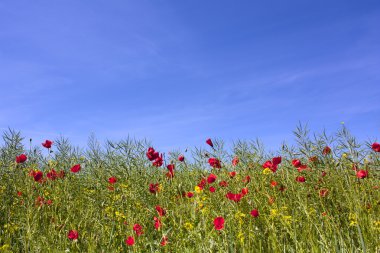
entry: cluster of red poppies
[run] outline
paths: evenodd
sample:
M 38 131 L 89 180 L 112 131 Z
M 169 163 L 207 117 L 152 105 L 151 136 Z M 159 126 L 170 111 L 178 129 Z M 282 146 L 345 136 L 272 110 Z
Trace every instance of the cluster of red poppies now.
M 146 155 L 151 162 L 152 160 L 152 165 L 156 167 L 161 167 L 163 164 L 163 155 L 156 152 L 154 148 L 150 147 L 149 147 L 147 152 Z

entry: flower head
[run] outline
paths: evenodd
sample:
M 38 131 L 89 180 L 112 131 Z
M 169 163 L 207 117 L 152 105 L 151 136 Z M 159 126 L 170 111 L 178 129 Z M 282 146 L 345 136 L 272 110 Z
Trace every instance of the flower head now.
M 152 165 L 156 167 L 159 167 L 163 165 L 163 157 L 161 153 L 153 162 Z
M 125 241 L 126 245 L 131 246 L 133 246 L 135 242 L 134 238 L 131 236 L 129 236 Z
M 220 169 L 221 167 L 220 161 L 216 158 L 209 158 L 208 163 L 209 161 L 210 166 L 214 168 Z
M 160 191 L 159 186 L 159 184 L 157 183 L 153 184 L 152 182 L 149 186 L 149 191 L 152 193 L 156 193 Z
M 47 178 L 51 179 L 49 180 L 54 180 L 58 177 L 58 173 L 53 169 L 51 169 L 47 174 Z
M 221 230 L 225 227 L 224 226 L 225 221 L 223 217 L 216 217 L 213 222 L 214 224 L 214 228 L 217 230 Z
M 357 170 L 356 176 L 357 178 L 362 179 L 368 177 L 368 170 L 359 170 L 358 172 Z
M 292 164 L 295 168 L 299 168 L 302 164 L 300 160 L 297 159 L 293 159 L 295 160 L 292 160 Z
M 43 142 L 42 145 L 44 147 L 50 149 L 53 143 L 53 142 L 49 140 L 45 140 L 44 144 Z
M 250 213 L 252 217 L 257 218 L 259 215 L 259 211 L 257 209 L 253 209 Z
M 206 142 L 209 146 L 213 147 L 213 143 L 211 139 L 210 138 L 206 140 Z
M 143 234 L 142 226 L 140 224 L 136 223 L 135 225 L 134 223 L 133 229 L 136 233 L 138 237 L 139 236 Z
M 108 180 L 109 183 L 111 184 L 115 184 L 117 182 L 117 178 L 113 176 L 114 177 L 110 177 Z
M 76 230 L 70 230 L 68 233 L 67 237 L 69 238 L 67 239 L 73 240 L 77 240 L 78 238 L 78 231 Z
M 147 152 L 146 155 L 150 161 L 152 161 L 159 157 L 159 153 L 155 151 L 155 149 L 151 147 L 149 147 Z
M 24 154 L 20 154 L 22 155 L 16 156 L 16 163 L 23 163 L 27 160 L 27 156 Z
M 304 183 L 306 180 L 304 176 L 297 176 L 296 179 L 297 182 Z
M 380 144 L 376 142 L 374 143 L 373 143 L 371 147 L 372 147 L 372 149 L 376 152 L 380 152 Z
M 166 212 L 166 210 L 160 206 L 156 206 L 155 208 L 158 213 L 159 216 L 165 216 Z
M 71 169 L 70 168 L 71 172 L 76 173 L 80 171 L 81 169 L 81 165 L 79 164 L 74 165 Z
M 208 184 L 210 184 L 216 181 L 217 177 L 216 175 L 212 174 L 210 174 L 207 179 Z
M 232 161 L 232 165 L 234 166 L 238 165 L 239 161 L 239 158 L 236 156 L 235 156 Z
M 322 153 L 323 155 L 327 155 L 331 153 L 331 148 L 327 146 L 323 149 Z
M 184 157 L 183 155 L 179 155 L 178 157 L 178 161 L 183 162 L 185 158 Z

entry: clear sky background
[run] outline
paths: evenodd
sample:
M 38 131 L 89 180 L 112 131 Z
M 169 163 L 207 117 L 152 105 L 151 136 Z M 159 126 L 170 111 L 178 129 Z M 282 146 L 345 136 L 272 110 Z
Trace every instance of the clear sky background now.
M 21 131 L 25 137 L 34 139 L 37 143 L 63 135 L 70 138 L 74 144 L 84 145 L 92 131 L 101 140 L 107 138 L 115 140 L 129 136 L 149 139 L 159 151 L 203 144 L 207 137 L 219 137 L 230 143 L 234 140 L 261 138 L 268 147 L 275 148 L 284 140 L 293 140 L 292 133 L 299 121 L 309 124 L 312 130 L 333 132 L 340 128 L 340 122 L 344 121 L 349 129 L 361 139 L 380 137 L 380 1 L 351 0 L 317 1 L 271 1 L 224 1 L 98 0 L 32 1 L 2 0 L 0 6 L 0 131 L 10 127 Z

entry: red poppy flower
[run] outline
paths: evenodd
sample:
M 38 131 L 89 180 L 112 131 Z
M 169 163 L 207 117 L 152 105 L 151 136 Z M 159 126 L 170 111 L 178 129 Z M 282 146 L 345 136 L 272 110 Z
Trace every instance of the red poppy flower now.
M 160 228 L 162 224 L 160 219 L 156 217 L 154 217 L 154 223 L 155 221 L 154 226 L 156 230 L 160 230 L 158 229 Z
M 376 152 L 380 152 L 380 144 L 376 142 L 372 144 L 372 149 Z
M 239 158 L 236 156 L 235 156 L 232 161 L 232 165 L 234 166 L 238 165 L 239 161 Z
M 273 165 L 272 161 L 268 160 L 261 166 L 265 169 L 266 168 L 272 168 L 273 166 Z
M 38 196 L 35 201 L 35 205 L 39 206 L 43 206 L 45 203 L 45 201 L 43 197 L 39 196 Z
M 368 171 L 366 170 L 359 170 L 358 172 L 357 170 L 356 176 L 357 178 L 362 179 L 368 177 Z
M 229 184 L 225 181 L 222 181 L 218 184 L 222 187 L 227 187 L 228 185 Z
M 197 186 L 203 189 L 207 182 L 208 181 L 204 178 L 203 177 Z
M 49 180 L 54 180 L 58 177 L 58 173 L 53 169 L 51 169 L 47 174 L 47 178 L 51 179 Z
M 125 241 L 126 245 L 131 246 L 133 246 L 135 242 L 134 238 L 131 236 L 129 236 Z
M 159 192 L 159 184 L 158 183 L 154 184 L 151 183 L 149 186 L 149 190 L 151 193 L 155 193 Z
M 42 145 L 44 147 L 50 149 L 53 143 L 53 142 L 49 140 L 45 140 L 44 144 L 43 142 Z
M 53 201 L 49 199 L 49 200 L 46 201 L 46 203 L 49 207 L 53 202 Z
M 234 171 L 230 172 L 229 171 L 229 175 L 232 179 L 233 178 L 236 176 L 236 172 Z
M 167 168 L 169 172 L 172 176 L 174 176 L 174 172 L 175 166 L 174 164 L 170 164 L 166 166 L 168 167 Z
M 248 188 L 243 188 L 241 191 L 241 193 L 244 197 L 247 193 L 248 195 Z
M 251 180 L 251 178 L 248 174 L 242 181 L 245 183 L 249 183 Z
M 68 233 L 67 237 L 69 238 L 67 239 L 73 240 L 77 240 L 78 238 L 78 231 L 76 230 L 70 230 Z
M 327 155 L 331 153 L 331 148 L 327 146 L 323 149 L 322 153 L 323 155 Z
M 186 195 L 188 198 L 192 198 L 194 195 L 194 193 L 192 192 L 187 192 Z
M 184 160 L 184 156 L 183 155 L 179 155 L 178 157 L 178 161 L 183 162 Z
M 295 160 L 292 160 L 292 165 L 297 168 L 301 166 L 302 164 L 300 160 L 297 159 L 293 159 Z
M 161 246 L 165 246 L 168 242 L 168 237 L 164 236 L 163 236 L 160 243 Z
M 305 177 L 301 176 L 297 176 L 296 179 L 297 182 L 301 182 L 302 183 L 306 181 Z
M 16 156 L 16 163 L 23 163 L 27 160 L 27 156 L 24 154 L 20 154 L 22 155 Z
M 211 186 L 209 189 L 210 192 L 214 193 L 216 190 L 215 188 Z
M 150 161 L 152 161 L 159 157 L 159 153 L 154 150 L 154 148 L 150 147 L 149 147 L 147 152 L 146 155 Z
M 20 191 L 18 191 L 17 194 L 18 196 L 22 196 L 22 192 Z
M 35 172 L 35 170 L 33 174 L 34 180 L 34 181 L 38 182 L 42 180 L 41 179 L 43 178 L 43 173 L 44 172 L 40 171 Z
M 319 194 L 321 197 L 326 197 L 328 195 L 329 191 L 328 189 L 320 189 Z
M 272 180 L 270 183 L 271 185 L 271 187 L 275 187 L 279 184 L 277 182 Z
M 74 165 L 71 169 L 70 168 L 71 172 L 76 173 L 80 171 L 81 169 L 81 165 L 79 164 Z
M 272 163 L 275 165 L 277 165 L 281 163 L 282 159 L 282 157 L 280 156 L 278 157 L 276 157 L 272 158 Z
M 256 209 L 254 209 L 250 212 L 251 216 L 252 216 L 256 218 L 259 216 L 259 211 Z
M 223 217 L 216 217 L 213 222 L 214 224 L 214 228 L 217 230 L 221 230 L 225 227 L 224 226 L 225 221 Z
M 323 177 L 327 175 L 328 174 L 324 171 L 322 171 L 322 175 L 321 176 Z
M 216 181 L 217 177 L 216 175 L 212 174 L 210 174 L 207 179 L 208 184 L 210 184 Z
M 155 159 L 152 164 L 153 166 L 157 167 L 161 167 L 163 164 L 163 158 L 161 153 L 160 156 Z
M 206 142 L 209 146 L 213 147 L 213 143 L 211 139 L 210 138 L 206 140 Z
M 235 194 L 230 192 L 229 191 L 226 195 L 227 198 L 235 202 L 239 202 L 243 196 L 243 194 Z
M 209 158 L 208 163 L 209 161 L 210 166 L 214 167 L 212 168 L 216 168 L 220 169 L 221 167 L 220 161 L 216 158 Z
M 298 172 L 301 172 L 305 170 L 310 170 L 308 171 L 312 170 L 306 166 L 308 165 L 301 165 L 297 168 Z
M 271 161 L 269 160 L 265 162 L 262 166 L 265 170 L 265 168 L 269 168 L 271 171 L 276 172 L 278 165 L 281 163 L 282 159 L 281 157 L 275 157 L 271 159 L 273 160 Z
M 166 210 L 160 206 L 156 206 L 155 208 L 158 213 L 159 216 L 165 216 L 166 212 Z
M 133 230 L 136 232 L 137 236 L 139 236 L 143 234 L 142 227 L 141 225 L 136 223 L 135 225 L 134 223 Z
M 110 177 L 108 180 L 109 183 L 111 184 L 115 184 L 117 182 L 117 178 L 113 176 L 114 177 Z

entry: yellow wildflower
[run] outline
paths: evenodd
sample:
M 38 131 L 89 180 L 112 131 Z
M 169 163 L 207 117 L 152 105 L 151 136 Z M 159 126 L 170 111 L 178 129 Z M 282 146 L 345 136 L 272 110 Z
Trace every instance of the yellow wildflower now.
M 374 226 L 375 231 L 376 230 L 380 230 L 380 219 L 379 221 L 375 221 L 373 222 Z
M 349 218 L 350 224 L 348 225 L 353 226 L 354 226 L 358 224 L 357 215 L 353 213 L 349 213 Z
M 274 217 L 278 216 L 278 209 L 271 209 L 270 212 L 270 218 L 276 218 Z
M 188 230 L 192 230 L 193 229 L 193 225 L 189 222 L 186 222 L 184 225 L 185 229 Z
M 195 186 L 195 192 L 197 193 L 201 193 L 202 192 L 202 188 L 198 186 Z
M 270 168 L 266 168 L 263 170 L 263 174 L 265 174 L 265 175 L 273 173 L 272 170 L 268 169 Z

